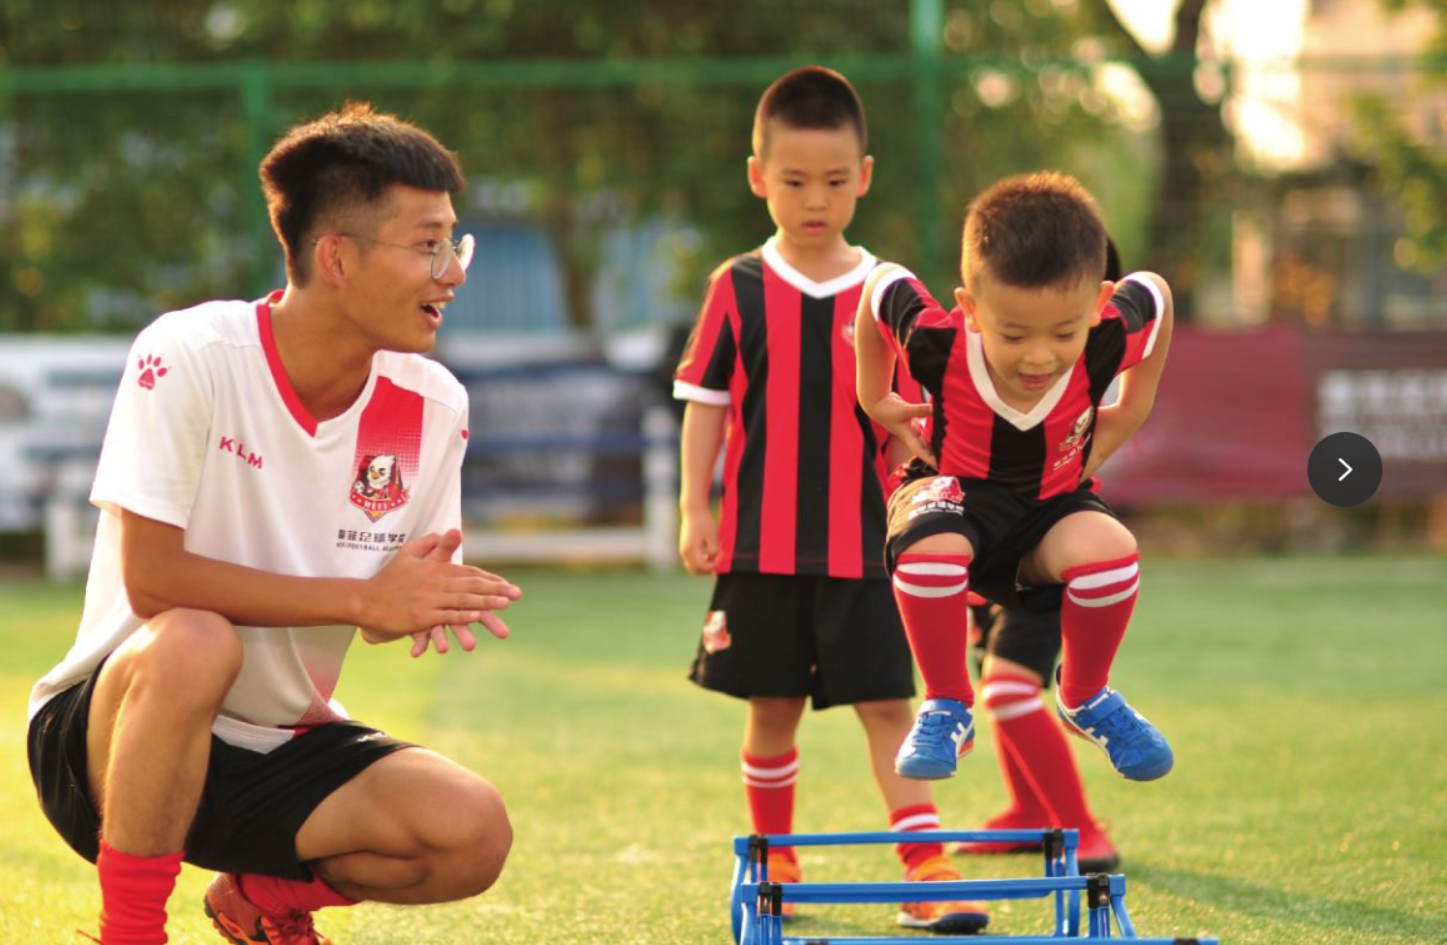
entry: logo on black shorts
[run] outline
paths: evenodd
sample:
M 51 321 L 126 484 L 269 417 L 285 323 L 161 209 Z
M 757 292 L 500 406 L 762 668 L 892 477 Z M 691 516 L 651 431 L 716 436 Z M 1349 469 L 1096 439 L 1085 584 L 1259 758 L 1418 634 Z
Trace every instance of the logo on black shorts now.
M 962 516 L 965 493 L 957 477 L 951 476 L 936 476 L 911 497 L 912 507 L 907 515 L 909 519 L 933 513 L 947 513 Z
M 703 647 L 707 653 L 712 654 L 731 647 L 732 640 L 728 631 L 725 611 L 718 610 L 708 612 L 703 630 Z

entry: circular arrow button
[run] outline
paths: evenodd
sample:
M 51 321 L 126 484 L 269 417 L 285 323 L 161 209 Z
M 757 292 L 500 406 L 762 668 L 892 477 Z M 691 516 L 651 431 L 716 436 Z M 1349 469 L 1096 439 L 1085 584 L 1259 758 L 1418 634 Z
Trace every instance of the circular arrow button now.
M 1383 473 L 1382 459 L 1371 441 L 1356 433 L 1340 432 L 1325 437 L 1315 446 L 1308 460 L 1307 473 L 1312 490 L 1324 501 L 1337 507 L 1350 507 L 1358 505 L 1370 499 L 1379 487 Z

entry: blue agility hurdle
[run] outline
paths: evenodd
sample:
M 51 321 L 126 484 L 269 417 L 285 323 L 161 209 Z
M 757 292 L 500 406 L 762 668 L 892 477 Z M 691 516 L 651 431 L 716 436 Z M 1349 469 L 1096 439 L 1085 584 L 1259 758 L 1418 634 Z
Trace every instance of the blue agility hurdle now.
M 1163 945 L 1218 945 L 1215 939 L 1139 938 L 1125 906 L 1125 876 L 1100 874 L 1079 875 L 1076 862 L 1077 830 L 1047 829 L 1039 830 L 941 831 L 909 831 L 910 842 L 956 842 L 1041 843 L 1044 853 L 1044 875 L 1039 878 L 924 882 L 832 883 L 770 883 L 767 862 L 770 846 L 799 847 L 899 843 L 902 835 L 897 831 L 827 834 L 755 835 L 734 838 L 735 867 L 730 899 L 733 936 L 739 945 L 863 945 L 919 945 L 921 941 L 983 945 L 1024 945 L 1068 941 L 1076 943 L 1114 942 L 1120 939 Z M 1042 936 L 945 936 L 843 937 L 814 934 L 801 937 L 785 937 L 782 911 L 785 900 L 792 903 L 882 903 L 916 901 L 1054 899 L 1055 913 L 1051 934 Z M 1082 895 L 1086 906 L 1084 929 L 1081 924 Z

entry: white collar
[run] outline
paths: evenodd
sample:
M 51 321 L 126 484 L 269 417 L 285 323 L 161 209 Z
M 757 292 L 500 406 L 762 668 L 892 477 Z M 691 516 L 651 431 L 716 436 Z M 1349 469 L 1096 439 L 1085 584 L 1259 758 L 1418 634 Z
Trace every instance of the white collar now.
M 967 362 L 970 375 L 976 389 L 984 401 L 996 414 L 1022 431 L 1030 429 L 1041 423 L 1059 403 L 1068 388 L 1074 370 L 1067 371 L 1027 413 L 1021 411 L 1007 404 L 997 393 L 984 357 L 982 341 L 978 332 L 972 331 L 964 324 L 963 329 L 966 333 Z
M 787 283 L 802 293 L 815 298 L 828 298 L 863 283 L 877 263 L 877 259 L 863 247 L 859 247 L 861 258 L 858 264 L 850 271 L 823 283 L 816 282 L 797 270 L 784 259 L 777 246 L 778 236 L 769 237 L 761 249 L 764 262 Z

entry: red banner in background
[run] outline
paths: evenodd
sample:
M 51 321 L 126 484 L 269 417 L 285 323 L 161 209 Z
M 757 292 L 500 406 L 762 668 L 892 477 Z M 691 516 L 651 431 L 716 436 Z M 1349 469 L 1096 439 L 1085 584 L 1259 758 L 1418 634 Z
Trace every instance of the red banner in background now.
M 1221 334 L 1179 327 L 1175 335 L 1152 417 L 1103 469 L 1103 496 L 1122 505 L 1205 498 L 1280 498 L 1312 495 L 1305 470 L 1310 450 L 1324 435 L 1345 430 L 1371 439 L 1382 455 L 1385 469 L 1378 496 L 1415 497 L 1447 492 L 1447 333 L 1306 333 L 1289 327 L 1251 333 Z

